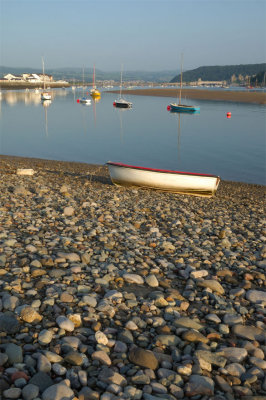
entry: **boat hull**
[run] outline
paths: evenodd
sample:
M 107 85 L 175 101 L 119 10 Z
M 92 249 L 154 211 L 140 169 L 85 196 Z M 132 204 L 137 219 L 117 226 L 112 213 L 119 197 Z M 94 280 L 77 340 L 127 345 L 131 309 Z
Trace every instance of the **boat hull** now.
M 93 97 L 97 97 L 95 98 L 100 97 L 101 97 L 101 93 L 97 90 L 93 90 L 90 92 L 90 96 Z
M 132 103 L 125 101 L 114 101 L 114 106 L 118 108 L 130 108 L 132 107 Z
M 112 182 L 117 185 L 130 186 L 137 186 L 145 188 L 155 189 L 159 190 L 198 196 L 210 197 L 214 196 L 217 190 L 220 180 L 219 176 L 212 175 L 162 170 L 132 166 L 124 164 L 108 162 L 107 164 Z
M 171 105 L 170 103 L 170 111 L 175 112 L 182 112 L 195 113 L 200 111 L 200 107 L 196 106 L 185 105 L 172 103 Z
M 51 100 L 51 94 L 47 92 L 43 92 L 42 94 L 41 92 L 41 100 Z
M 81 98 L 83 99 L 79 99 L 79 103 L 88 105 L 91 104 L 91 100 L 86 98 Z

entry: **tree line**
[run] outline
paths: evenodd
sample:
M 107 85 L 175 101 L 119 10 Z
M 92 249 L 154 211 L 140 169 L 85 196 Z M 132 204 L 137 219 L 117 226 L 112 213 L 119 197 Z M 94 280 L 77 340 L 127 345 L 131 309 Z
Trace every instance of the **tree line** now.
M 182 77 L 183 81 L 188 82 L 195 82 L 200 79 L 203 81 L 224 81 L 232 83 L 251 83 L 257 79 L 257 82 L 263 83 L 263 77 L 266 70 L 266 63 L 262 63 L 260 64 L 231 65 L 225 66 L 204 66 L 191 70 L 183 72 Z M 179 82 L 181 77 L 179 73 L 178 75 L 173 78 L 169 83 Z

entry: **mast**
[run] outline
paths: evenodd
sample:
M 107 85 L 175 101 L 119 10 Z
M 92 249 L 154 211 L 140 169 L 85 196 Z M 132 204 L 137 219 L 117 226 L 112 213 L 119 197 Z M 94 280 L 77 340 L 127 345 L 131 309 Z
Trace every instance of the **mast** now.
M 83 68 L 83 98 L 85 94 L 84 91 L 85 91 L 84 84 L 84 65 Z
M 43 74 L 43 83 L 44 81 L 43 86 L 45 92 L 45 83 L 44 68 L 44 60 L 42 56 L 42 60 Z
M 95 66 L 94 64 L 93 75 L 93 89 L 95 89 L 96 88 L 95 83 Z
M 181 104 L 181 99 L 182 83 L 182 78 L 183 62 L 183 55 L 182 53 L 181 60 L 181 70 L 180 81 L 180 85 L 179 100 L 179 104 Z
M 120 99 L 122 96 L 122 77 L 123 67 L 123 63 L 121 66 L 121 75 L 120 90 Z

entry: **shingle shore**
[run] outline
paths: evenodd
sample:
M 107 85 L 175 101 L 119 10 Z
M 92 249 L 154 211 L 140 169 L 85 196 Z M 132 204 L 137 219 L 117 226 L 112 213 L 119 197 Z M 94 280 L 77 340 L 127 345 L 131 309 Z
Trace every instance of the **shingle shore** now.
M 82 164 L 0 156 L 0 398 L 31 400 L 105 400 L 128 399 L 160 400 L 189 399 L 199 400 L 264 399 L 266 395 L 265 326 L 265 274 L 266 236 L 264 206 L 265 187 L 261 186 L 221 181 L 216 197 L 210 199 L 145 190 L 120 188 L 111 184 L 106 167 Z M 32 168 L 37 172 L 32 176 L 20 176 L 16 174 L 17 168 Z

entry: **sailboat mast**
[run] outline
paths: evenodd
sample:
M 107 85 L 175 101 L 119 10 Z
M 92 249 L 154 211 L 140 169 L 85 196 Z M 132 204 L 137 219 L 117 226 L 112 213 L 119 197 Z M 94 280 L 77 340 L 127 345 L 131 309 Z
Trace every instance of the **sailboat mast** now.
M 43 74 L 43 85 L 45 91 L 45 83 L 44 68 L 44 60 L 42 56 L 42 60 Z
M 180 85 L 179 100 L 179 104 L 181 104 L 181 100 L 182 84 L 182 78 L 183 62 L 183 55 L 182 53 L 181 62 L 181 68 L 180 81 Z
M 121 66 L 121 74 L 120 89 L 120 99 L 122 96 L 122 77 L 123 67 L 123 63 Z
M 84 83 L 84 78 L 85 80 L 84 75 L 84 66 L 83 68 L 83 97 L 84 95 L 84 90 L 85 92 Z

